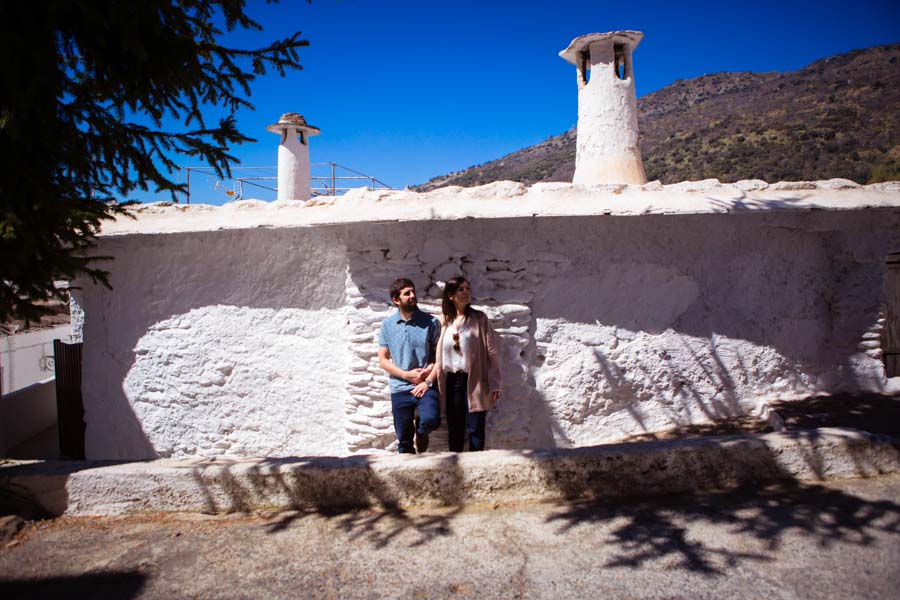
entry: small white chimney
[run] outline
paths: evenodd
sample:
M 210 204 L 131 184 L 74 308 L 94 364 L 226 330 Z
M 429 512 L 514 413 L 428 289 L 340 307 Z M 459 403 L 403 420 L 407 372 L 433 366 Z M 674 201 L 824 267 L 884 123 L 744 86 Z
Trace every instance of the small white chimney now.
M 265 128 L 270 132 L 280 134 L 281 140 L 278 151 L 278 167 L 277 200 L 294 200 L 309 201 L 311 193 L 309 147 L 309 137 L 320 134 L 320 129 L 307 124 L 305 119 L 302 115 L 295 113 L 284 113 L 278 122 Z
M 643 32 L 625 30 L 612 32 L 587 34 L 574 39 L 566 49 L 559 53 L 562 58 L 576 66 L 578 90 L 578 107 L 576 165 L 573 183 L 588 185 L 607 183 L 643 184 L 647 181 L 638 144 L 638 124 L 632 53 L 643 37 Z

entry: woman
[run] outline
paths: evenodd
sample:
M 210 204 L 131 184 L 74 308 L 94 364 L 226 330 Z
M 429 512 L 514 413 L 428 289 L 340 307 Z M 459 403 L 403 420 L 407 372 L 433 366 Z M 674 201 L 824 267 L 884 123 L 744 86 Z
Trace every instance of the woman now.
M 442 404 L 446 407 L 450 451 L 459 452 L 463 451 L 466 430 L 469 435 L 469 450 L 474 451 L 484 450 L 486 411 L 496 407 L 501 391 L 501 380 L 495 335 L 486 314 L 471 307 L 471 286 L 464 277 L 453 277 L 446 282 L 442 298 L 442 327 L 437 349 L 435 366 L 426 381 L 430 388 L 437 382 Z

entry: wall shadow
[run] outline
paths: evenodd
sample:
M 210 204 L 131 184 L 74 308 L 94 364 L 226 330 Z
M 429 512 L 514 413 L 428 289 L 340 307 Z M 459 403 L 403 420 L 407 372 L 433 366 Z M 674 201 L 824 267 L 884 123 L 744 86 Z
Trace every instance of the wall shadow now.
M 750 211 L 734 214 L 609 217 L 601 219 L 548 218 L 535 225 L 537 239 L 553 239 L 560 253 L 572 258 L 573 265 L 560 276 L 585 279 L 585 286 L 563 285 L 564 297 L 536 290 L 535 316 L 587 324 L 599 324 L 652 333 L 670 329 L 683 335 L 706 339 L 718 335 L 773 347 L 781 355 L 801 362 L 822 358 L 822 350 L 846 354 L 848 336 L 854 351 L 860 335 L 876 320 L 883 292 L 884 256 L 900 242 L 900 216 L 890 213 L 854 213 L 851 223 L 842 213 L 825 211 L 782 213 Z M 697 284 L 697 297 L 685 307 L 672 305 L 678 300 L 666 287 L 654 287 L 653 277 L 682 275 Z M 823 348 L 812 348 L 797 344 L 797 331 L 777 326 L 791 320 L 820 321 L 825 336 Z M 620 280 L 639 287 L 621 287 L 608 270 L 646 265 L 657 268 L 644 279 Z M 854 314 L 844 312 L 848 299 L 862 302 Z M 600 293 L 584 304 L 573 300 L 589 292 Z M 838 334 L 845 342 L 834 348 L 831 343 Z M 858 238 L 871 236 L 864 245 Z

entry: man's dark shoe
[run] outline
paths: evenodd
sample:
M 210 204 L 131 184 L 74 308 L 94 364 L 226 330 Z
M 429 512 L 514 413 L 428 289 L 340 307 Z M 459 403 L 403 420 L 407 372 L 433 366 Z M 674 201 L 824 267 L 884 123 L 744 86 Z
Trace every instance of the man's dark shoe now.
M 414 439 L 416 450 L 419 454 L 426 452 L 429 444 L 429 437 L 427 433 L 421 433 L 417 432 Z

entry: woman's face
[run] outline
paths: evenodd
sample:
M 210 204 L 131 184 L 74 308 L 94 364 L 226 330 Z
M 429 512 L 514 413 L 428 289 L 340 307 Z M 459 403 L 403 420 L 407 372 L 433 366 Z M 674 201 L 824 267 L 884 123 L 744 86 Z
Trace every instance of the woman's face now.
M 464 305 L 468 305 L 471 301 L 471 288 L 468 281 L 463 281 L 459 286 L 454 294 L 450 295 L 451 302 L 458 303 Z

